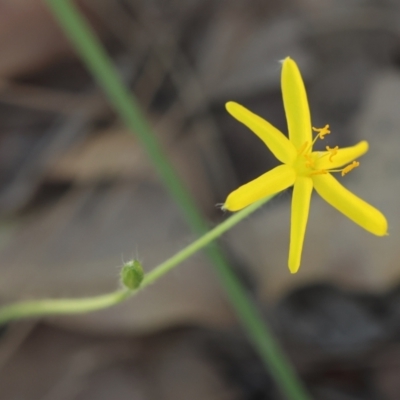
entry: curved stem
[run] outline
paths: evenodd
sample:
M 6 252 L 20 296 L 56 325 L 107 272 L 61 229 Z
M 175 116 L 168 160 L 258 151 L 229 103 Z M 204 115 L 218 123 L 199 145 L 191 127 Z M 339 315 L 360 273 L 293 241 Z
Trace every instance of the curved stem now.
M 198 251 L 202 249 L 249 215 L 269 200 L 273 196 L 270 196 L 234 214 L 223 222 L 165 261 L 146 274 L 139 288 L 135 290 L 125 289 L 121 289 L 111 293 L 103 295 L 78 299 L 49 299 L 16 303 L 0 308 L 0 324 L 17 319 L 50 315 L 69 314 L 79 314 L 99 310 L 113 306 L 120 303 L 135 294 L 140 290 L 153 283 Z
M 25 318 L 42 317 L 47 315 L 80 314 L 98 310 L 110 307 L 122 302 L 131 295 L 131 291 L 127 289 L 122 289 L 117 291 L 103 295 L 76 299 L 48 299 L 22 302 L 5 306 L 0 309 L 0 325 L 13 320 Z
M 211 230 L 177 253 L 172 257 L 163 262 L 152 271 L 145 275 L 144 279 L 141 285 L 141 288 L 147 286 L 157 280 L 167 272 L 195 253 L 209 244 L 214 240 L 230 229 L 239 222 L 270 200 L 274 196 L 269 196 L 261 200 L 234 214 Z

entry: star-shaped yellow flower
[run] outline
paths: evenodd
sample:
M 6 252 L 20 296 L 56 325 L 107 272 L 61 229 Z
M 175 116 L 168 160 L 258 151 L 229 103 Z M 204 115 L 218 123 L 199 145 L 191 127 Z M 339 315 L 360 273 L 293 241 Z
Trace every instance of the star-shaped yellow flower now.
M 321 197 L 353 221 L 368 231 L 379 236 L 387 235 L 387 221 L 382 213 L 346 189 L 332 176 L 331 172 L 341 172 L 342 176 L 360 164 L 355 159 L 367 152 L 369 144 L 364 140 L 354 146 L 341 149 L 326 147 L 326 151 L 311 151 L 315 141 L 330 133 L 328 125 L 321 129 L 312 128 L 307 96 L 302 78 L 296 63 L 288 57 L 283 61 L 281 79 L 282 92 L 289 133 L 289 139 L 271 124 L 235 102 L 228 102 L 225 106 L 231 115 L 252 130 L 267 146 L 282 164 L 230 193 L 222 208 L 231 211 L 237 211 L 265 197 L 279 192 L 293 185 L 290 243 L 288 266 L 291 272 L 296 273 L 299 269 L 313 187 Z M 313 140 L 312 130 L 318 133 Z

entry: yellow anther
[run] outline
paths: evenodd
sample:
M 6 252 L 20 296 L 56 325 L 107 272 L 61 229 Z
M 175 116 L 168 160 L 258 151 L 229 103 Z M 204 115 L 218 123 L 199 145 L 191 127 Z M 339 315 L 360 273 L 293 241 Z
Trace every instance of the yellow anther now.
M 338 152 L 339 147 L 337 146 L 333 147 L 335 148 L 331 148 L 328 146 L 326 146 L 326 150 L 330 153 L 329 156 L 329 161 L 332 162 L 332 159 Z
M 310 173 L 310 177 L 312 175 L 320 175 L 329 173 L 325 170 L 321 169 L 322 170 L 317 170 Z
M 353 162 L 344 168 L 343 168 L 341 172 L 341 176 L 343 176 L 350 172 L 351 171 L 355 168 L 359 166 L 361 164 L 357 161 L 353 161 Z
M 320 139 L 324 139 L 325 135 L 331 134 L 328 123 L 327 125 L 326 125 L 322 128 L 318 128 L 312 127 L 312 130 L 316 132 L 317 132 L 317 134 L 312 143 L 311 148 L 313 147 L 316 141 L 320 138 Z
M 298 155 L 301 155 L 306 148 L 307 148 L 308 144 L 307 140 L 298 150 Z
M 312 127 L 313 130 L 318 133 L 317 137 L 324 139 L 324 136 L 329 134 L 331 133 L 329 127 L 329 123 L 322 128 L 318 128 Z
M 311 155 L 307 154 L 309 155 L 304 155 L 304 156 L 306 160 L 305 166 L 308 168 L 312 168 L 315 166 L 315 162 L 312 158 Z

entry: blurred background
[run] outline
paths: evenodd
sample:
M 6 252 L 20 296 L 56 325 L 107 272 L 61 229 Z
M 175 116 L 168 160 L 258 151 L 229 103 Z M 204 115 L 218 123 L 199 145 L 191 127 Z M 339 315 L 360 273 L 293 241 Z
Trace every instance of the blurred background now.
M 400 399 L 400 251 L 398 239 L 400 220 L 398 209 L 400 157 L 400 2 L 396 0 L 225 0 L 82 0 L 77 3 L 110 54 L 124 82 L 135 95 L 169 157 L 208 220 L 215 225 L 227 217 L 217 207 L 232 189 L 254 178 L 278 163 L 266 147 L 246 128 L 229 116 L 224 108 L 225 101 L 237 100 L 287 133 L 280 89 L 280 60 L 289 55 L 299 64 L 307 88 L 314 127 L 330 124 L 332 133 L 323 144 L 345 146 L 367 139 L 371 150 L 361 159 L 361 167 L 342 179 L 346 186 L 387 215 L 390 237 L 376 238 L 355 225 L 318 197 L 313 197 L 301 269 L 297 275 L 290 275 L 287 266 L 291 191 L 283 193 L 225 235 L 220 242 L 241 282 L 253 293 L 314 399 L 328 400 Z M 139 258 L 147 271 L 191 242 L 194 237 L 134 136 L 126 129 L 69 44 L 43 1 L 35 0 L 0 0 L 0 303 L 37 298 L 89 296 L 115 290 L 122 261 Z M 105 399 L 165 400 L 280 399 L 279 393 L 245 337 L 207 259 L 200 253 L 133 299 L 112 309 L 87 315 L 12 323 L 0 332 L 0 399 L 58 400 Z

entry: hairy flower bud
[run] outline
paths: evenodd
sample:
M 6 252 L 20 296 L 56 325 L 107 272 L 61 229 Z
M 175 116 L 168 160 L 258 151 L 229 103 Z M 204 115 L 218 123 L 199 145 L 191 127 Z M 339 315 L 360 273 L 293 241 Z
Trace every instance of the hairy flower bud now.
M 144 272 L 141 263 L 137 260 L 131 260 L 126 262 L 122 268 L 120 278 L 121 276 L 121 281 L 124 286 L 129 289 L 134 290 L 138 288 L 141 284 L 143 280 L 144 276 Z

